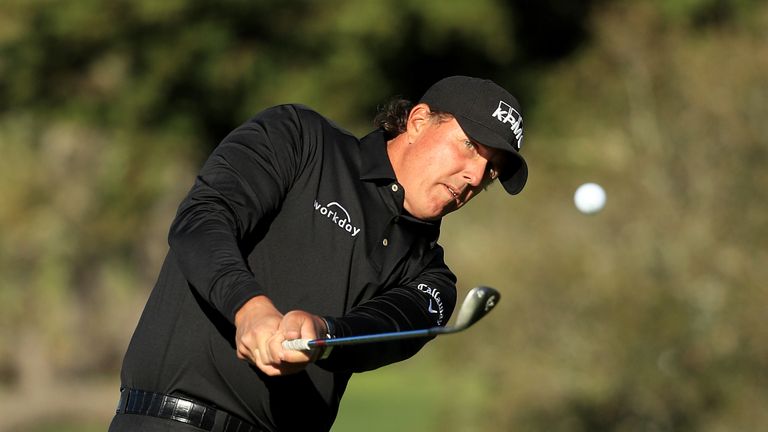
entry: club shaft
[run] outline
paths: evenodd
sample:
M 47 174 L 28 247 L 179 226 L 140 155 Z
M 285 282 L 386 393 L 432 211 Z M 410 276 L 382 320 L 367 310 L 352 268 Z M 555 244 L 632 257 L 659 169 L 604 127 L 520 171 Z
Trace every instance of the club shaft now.
M 301 339 L 286 341 L 282 345 L 287 349 L 298 349 L 302 350 L 323 347 L 345 346 L 387 341 L 427 337 L 440 334 L 451 333 L 456 330 L 449 327 L 434 327 L 432 328 L 398 332 L 394 332 L 364 335 L 343 337 L 327 339 L 317 339 L 311 340 Z
M 442 334 L 455 333 L 466 329 L 488 313 L 498 302 L 500 295 L 494 288 L 479 286 L 472 289 L 467 295 L 459 311 L 455 326 L 435 327 L 425 329 L 354 336 L 325 339 L 303 339 L 287 340 L 282 343 L 284 349 L 307 351 L 317 347 L 328 347 L 354 345 L 377 342 L 399 340 L 426 337 Z

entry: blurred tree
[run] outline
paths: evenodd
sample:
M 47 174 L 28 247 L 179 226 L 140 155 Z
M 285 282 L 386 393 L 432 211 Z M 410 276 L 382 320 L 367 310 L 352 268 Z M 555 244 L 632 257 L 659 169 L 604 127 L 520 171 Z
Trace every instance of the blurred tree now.
M 194 165 L 232 128 L 259 109 L 282 102 L 304 102 L 359 132 L 367 131 L 376 105 L 397 90 L 416 99 L 427 85 L 443 75 L 459 73 L 493 76 L 502 81 L 517 80 L 529 59 L 565 55 L 570 49 L 543 54 L 520 48 L 528 39 L 516 35 L 518 27 L 530 24 L 507 4 L 493 0 L 436 2 L 402 0 L 390 3 L 367 1 L 166 1 L 7 1 L 2 5 L 0 42 L 0 122 L 4 148 L 10 156 L 5 161 L 6 226 L 13 226 L 14 235 L 6 240 L 5 262 L 10 313 L 5 314 L 9 329 L 37 320 L 48 322 L 55 333 L 83 334 L 76 327 L 99 328 L 88 318 L 80 318 L 78 303 L 93 311 L 111 310 L 100 303 L 113 289 L 103 278 L 124 279 L 125 291 L 146 290 L 153 273 L 172 203 L 189 186 Z M 550 41 L 568 40 L 568 48 L 579 45 L 570 28 L 578 25 L 558 27 L 548 35 Z M 531 9 L 531 21 L 545 23 L 544 11 L 554 9 L 548 2 Z M 118 350 L 105 347 L 105 364 L 116 361 Z M 62 303 L 73 302 L 55 314 L 47 312 Z M 55 338 L 65 345 L 71 338 Z M 583 10 L 573 22 L 584 19 Z M 78 358 L 79 367 L 90 368 Z
M 115 371 L 134 323 L 164 255 L 167 226 L 201 159 L 230 129 L 267 105 L 289 102 L 306 103 L 360 134 L 369 130 L 375 106 L 396 91 L 415 99 L 435 79 L 453 73 L 485 75 L 507 83 L 521 75 L 527 61 L 519 47 L 526 39 L 514 35 L 522 18 L 502 1 L 377 1 L 266 0 L 184 1 L 8 0 L 0 4 L 0 212 L 0 285 L 0 384 L 41 392 L 50 385 L 44 381 Z
M 388 2 L 341 0 L 109 1 L 6 0 L 0 4 L 0 377 L 0 386 L 35 387 L 26 380 L 57 380 L 115 371 L 165 250 L 167 226 L 203 157 L 229 130 L 265 106 L 288 102 L 306 103 L 357 133 L 367 132 L 376 105 L 395 92 L 414 99 L 434 80 L 451 73 L 487 76 L 512 89 L 526 108 L 526 151 L 533 167 L 529 189 L 515 201 L 495 199 L 493 190 L 464 214 L 446 221 L 444 239 L 461 278 L 511 287 L 489 337 L 510 341 L 506 345 L 458 351 L 457 361 L 471 361 L 479 382 L 498 390 L 488 413 L 494 422 L 472 417 L 479 430 L 635 430 L 646 424 L 661 430 L 752 429 L 765 417 L 738 415 L 764 403 L 766 338 L 760 325 L 766 248 L 766 91 L 765 36 L 768 12 L 759 0 L 598 1 L 398 0 Z M 565 208 L 578 179 L 599 175 L 608 181 L 609 203 L 599 225 L 588 223 Z M 446 415 L 446 430 L 471 430 L 454 409 Z M 489 244 L 500 250 L 492 256 L 476 254 Z

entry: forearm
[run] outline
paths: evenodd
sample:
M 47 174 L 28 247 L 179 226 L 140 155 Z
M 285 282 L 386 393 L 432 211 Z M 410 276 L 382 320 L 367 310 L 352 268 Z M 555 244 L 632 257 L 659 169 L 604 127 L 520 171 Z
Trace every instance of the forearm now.
M 431 296 L 411 287 L 393 288 L 382 295 L 363 303 L 344 316 L 330 319 L 334 337 L 342 337 L 368 334 L 394 332 L 428 328 L 438 325 L 429 303 Z M 418 352 L 431 338 L 420 338 L 402 341 L 382 342 L 360 345 L 334 348 L 332 354 L 325 360 L 318 362 L 319 366 L 332 371 L 345 371 L 360 372 L 374 369 L 409 358 Z M 454 303 L 447 294 L 448 309 L 446 316 L 450 316 Z

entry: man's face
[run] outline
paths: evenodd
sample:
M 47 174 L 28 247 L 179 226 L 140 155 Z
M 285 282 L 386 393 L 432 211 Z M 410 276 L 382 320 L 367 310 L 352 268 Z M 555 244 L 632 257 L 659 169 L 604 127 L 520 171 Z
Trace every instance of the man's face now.
M 502 151 L 482 145 L 469 139 L 454 118 L 440 121 L 434 117 L 430 117 L 412 136 L 412 141 L 408 146 L 396 176 L 405 189 L 404 207 L 412 215 L 423 220 L 431 220 L 439 218 L 460 208 L 481 192 L 495 177 L 497 173 L 494 168 L 500 166 L 504 156 Z

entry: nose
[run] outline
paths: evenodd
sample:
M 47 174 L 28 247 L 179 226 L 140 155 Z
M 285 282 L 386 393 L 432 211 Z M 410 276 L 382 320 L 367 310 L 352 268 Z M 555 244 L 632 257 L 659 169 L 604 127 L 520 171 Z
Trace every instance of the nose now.
M 467 166 L 464 173 L 464 176 L 467 181 L 467 183 L 474 187 L 478 187 L 483 183 L 485 176 L 487 170 L 488 160 L 482 157 L 477 157 L 472 160 L 468 161 Z

